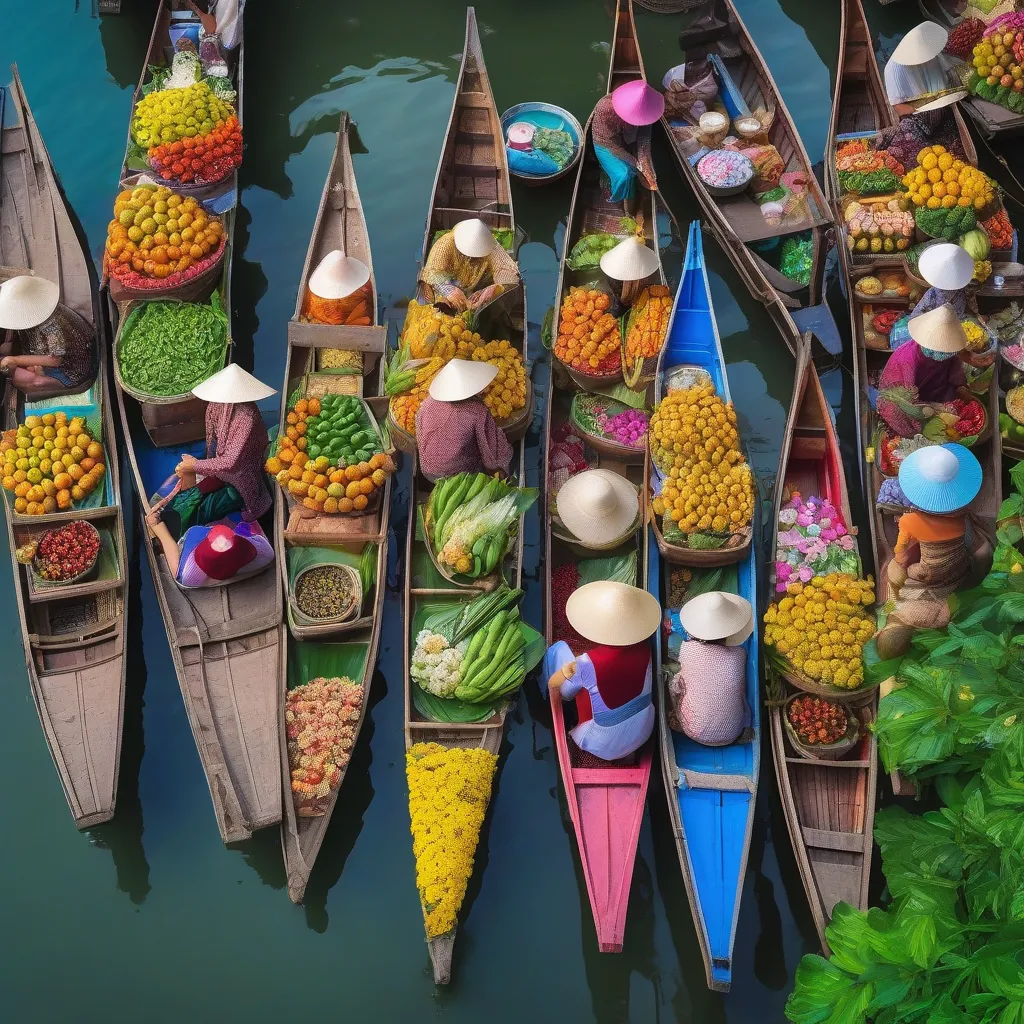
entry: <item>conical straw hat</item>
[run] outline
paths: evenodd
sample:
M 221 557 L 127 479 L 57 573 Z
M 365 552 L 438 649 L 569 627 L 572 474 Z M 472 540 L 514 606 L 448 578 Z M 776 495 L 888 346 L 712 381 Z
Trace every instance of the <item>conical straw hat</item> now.
M 708 641 L 724 641 L 727 646 L 736 646 L 742 643 L 751 635 L 753 628 L 753 609 L 746 599 L 737 595 L 719 591 L 713 591 L 696 597 L 684 604 L 680 611 L 680 623 L 689 635 L 697 639 Z
M 961 352 L 966 346 L 967 340 L 959 318 L 952 306 L 945 304 L 911 319 L 907 326 L 913 340 L 921 347 L 940 352 Z
M 565 612 L 570 625 L 582 636 L 596 643 L 613 646 L 629 646 L 646 640 L 658 629 L 661 621 L 661 608 L 657 600 L 647 591 L 622 583 L 610 581 L 597 581 L 585 585 L 574 592 L 567 601 Z
M 234 404 L 249 402 L 257 402 L 276 394 L 275 389 L 269 387 L 250 374 L 235 363 L 232 363 L 192 389 L 192 393 L 203 401 L 215 403 Z
M 966 287 L 970 282 L 974 274 L 974 261 L 968 252 L 960 245 L 942 242 L 928 246 L 921 254 L 918 260 L 918 268 L 920 275 L 930 286 L 946 290 L 958 290 Z
M 663 115 L 665 107 L 664 96 L 643 80 L 643 78 L 620 86 L 611 93 L 613 109 L 622 120 L 633 126 L 644 126 L 652 124 Z
M 478 258 L 486 256 L 496 247 L 497 243 L 491 230 L 483 221 L 475 218 L 462 221 L 455 225 L 453 232 L 455 245 L 458 251 L 465 256 L 472 258 Z
M 900 487 L 911 504 L 927 512 L 948 513 L 957 511 L 967 506 L 979 493 L 982 481 L 982 469 L 978 460 L 970 450 L 959 444 L 928 445 L 911 453 L 901 463 L 898 476 Z
M 569 479 L 558 491 L 556 502 L 558 516 L 569 531 L 584 544 L 604 545 L 624 537 L 638 521 L 639 507 L 637 488 L 623 476 L 603 469 L 595 469 L 579 473 Z
M 488 362 L 458 359 L 451 359 L 434 377 L 429 388 L 429 396 L 437 401 L 450 402 L 462 401 L 480 393 L 494 380 L 498 373 L 498 367 Z
M 54 312 L 59 300 L 60 290 L 58 285 L 42 277 L 22 275 L 11 278 L 0 285 L 0 329 L 23 330 L 35 327 L 42 323 Z
M 965 98 L 968 94 L 967 90 L 962 89 L 947 93 L 916 108 L 916 112 L 926 112 L 936 110 L 955 103 Z
M 655 273 L 659 265 L 659 255 L 634 235 L 624 240 L 602 256 L 600 263 L 601 270 L 610 278 L 623 282 L 643 280 Z
M 924 64 L 938 56 L 946 46 L 949 31 L 934 22 L 926 21 L 911 29 L 894 49 L 890 59 L 896 63 L 908 66 Z
M 313 294 L 324 299 L 340 299 L 351 295 L 370 279 L 370 269 L 359 260 L 345 255 L 342 251 L 337 249 L 328 253 L 320 262 L 309 278 L 308 287 Z

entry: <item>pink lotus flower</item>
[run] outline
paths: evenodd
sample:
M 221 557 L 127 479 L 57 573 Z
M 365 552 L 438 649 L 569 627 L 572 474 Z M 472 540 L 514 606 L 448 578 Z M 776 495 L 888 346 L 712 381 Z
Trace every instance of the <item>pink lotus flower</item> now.
M 813 570 L 808 566 L 802 566 L 799 570 L 798 575 L 801 582 L 808 582 L 813 578 L 814 574 Z

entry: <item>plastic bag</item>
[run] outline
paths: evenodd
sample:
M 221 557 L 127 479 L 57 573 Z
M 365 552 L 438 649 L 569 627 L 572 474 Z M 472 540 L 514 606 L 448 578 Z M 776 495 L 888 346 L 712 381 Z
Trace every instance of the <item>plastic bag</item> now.
M 688 62 L 671 68 L 665 75 L 662 82 L 665 98 L 665 113 L 668 118 L 696 120 L 708 110 L 718 95 L 718 85 L 709 62 L 705 59 L 697 62 Z
M 754 165 L 755 175 L 751 183 L 751 188 L 755 194 L 772 190 L 778 186 L 785 168 L 785 164 L 778 151 L 774 145 L 768 144 L 743 148 L 738 151 L 748 157 Z

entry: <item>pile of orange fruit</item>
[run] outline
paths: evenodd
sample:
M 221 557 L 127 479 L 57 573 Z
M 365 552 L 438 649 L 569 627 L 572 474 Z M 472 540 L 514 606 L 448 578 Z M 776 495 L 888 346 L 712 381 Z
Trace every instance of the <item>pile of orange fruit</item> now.
M 83 417 L 70 418 L 62 411 L 38 416 L 28 416 L 22 425 L 4 432 L 0 445 L 4 487 L 15 494 L 14 509 L 18 514 L 35 516 L 70 510 L 74 504 L 83 500 L 100 484 L 105 472 L 103 446 L 92 437 Z
M 554 344 L 554 355 L 564 364 L 582 373 L 597 376 L 613 376 L 621 372 L 621 338 L 618 320 L 610 312 L 611 296 L 597 290 L 572 286 L 561 307 L 558 335 Z
M 393 461 L 386 454 L 376 454 L 368 461 L 341 468 L 331 466 L 329 459 L 323 456 L 310 460 L 305 451 L 292 448 L 282 448 L 276 455 L 267 460 L 266 468 L 283 488 L 305 507 L 313 512 L 331 514 L 348 514 L 365 510 L 374 492 L 383 488 L 389 475 L 396 469 Z
M 415 385 L 409 392 L 392 397 L 389 406 L 391 417 L 400 428 L 410 434 L 415 435 L 416 425 L 416 416 L 420 406 L 428 393 L 431 382 L 448 360 L 439 357 L 433 357 L 416 372 Z
M 209 214 L 195 198 L 178 196 L 167 187 L 140 186 L 120 193 L 114 203 L 113 218 L 109 223 L 106 247 L 107 266 L 111 275 L 123 281 L 134 273 L 146 278 L 160 280 L 185 271 L 218 250 L 223 238 L 223 226 L 219 219 Z

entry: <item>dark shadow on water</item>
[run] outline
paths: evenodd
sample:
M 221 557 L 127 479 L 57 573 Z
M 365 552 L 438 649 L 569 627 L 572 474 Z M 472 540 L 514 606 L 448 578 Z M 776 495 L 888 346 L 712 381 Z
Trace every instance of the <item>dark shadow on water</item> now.
M 116 17 L 101 17 L 97 19 L 98 30 L 106 61 L 106 68 L 112 79 L 122 88 L 135 88 L 140 78 L 157 12 L 157 3 L 152 0 L 130 0 L 121 4 L 121 13 Z
M 253 870 L 264 884 L 275 890 L 285 890 L 287 880 L 280 845 L 280 831 L 278 826 L 261 829 L 254 833 L 249 840 L 228 845 L 228 849 L 238 851 L 246 865 Z
M 254 365 L 253 340 L 259 328 L 259 318 L 256 311 L 260 300 L 267 292 L 268 280 L 262 265 L 246 260 L 244 256 L 249 239 L 249 230 L 252 218 L 250 213 L 242 204 L 236 210 L 231 278 L 232 303 L 231 318 L 234 352 L 233 359 L 243 367 L 251 370 Z M 240 191 L 245 192 L 245 163 L 240 173 Z
M 387 696 L 387 683 L 383 673 L 378 670 L 374 674 L 371 684 L 371 699 L 366 718 L 339 794 L 332 818 L 307 885 L 303 901 L 307 925 L 313 931 L 321 934 L 327 931 L 329 920 L 327 900 L 330 891 L 340 878 L 347 860 L 363 828 L 363 819 L 374 795 L 370 772 L 372 760 L 371 745 L 375 729 L 372 716 L 374 707 Z

